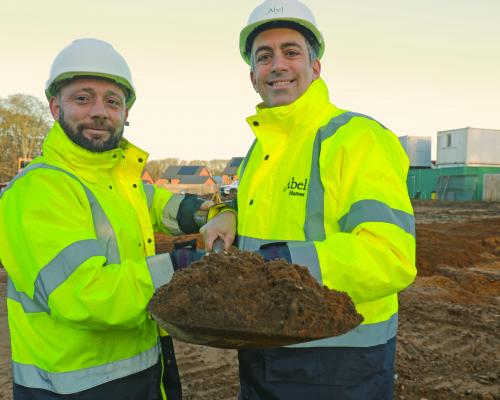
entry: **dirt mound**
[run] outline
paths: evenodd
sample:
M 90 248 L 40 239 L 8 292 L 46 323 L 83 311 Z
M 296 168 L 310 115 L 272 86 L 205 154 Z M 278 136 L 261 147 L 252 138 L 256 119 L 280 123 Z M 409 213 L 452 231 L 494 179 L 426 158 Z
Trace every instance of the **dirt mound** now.
M 255 253 L 236 251 L 229 253 L 211 254 L 194 263 L 190 267 L 175 273 L 172 281 L 157 292 L 150 303 L 150 311 L 162 320 L 187 327 L 199 327 L 235 333 L 248 333 L 249 337 L 262 338 L 268 337 L 299 338 L 304 341 L 343 334 L 361 323 L 363 317 L 357 313 L 353 304 L 347 294 L 327 289 L 318 284 L 305 267 L 287 263 L 283 260 L 276 260 L 265 263 L 261 256 Z
M 417 261 L 418 275 L 416 281 L 400 295 L 399 327 L 396 370 L 398 375 L 395 387 L 395 398 L 410 400 L 453 400 L 457 399 L 500 400 L 500 376 L 498 365 L 500 354 L 498 309 L 500 304 L 500 217 L 479 220 L 417 225 Z M 457 214 L 466 208 L 460 204 L 448 214 Z
M 500 255 L 500 218 L 492 218 L 487 220 L 471 221 L 456 223 L 428 224 L 418 224 L 416 229 L 417 245 L 417 268 L 420 276 L 428 276 L 434 274 L 440 265 L 445 265 L 464 268 L 469 268 L 480 262 L 490 262 L 494 258 Z

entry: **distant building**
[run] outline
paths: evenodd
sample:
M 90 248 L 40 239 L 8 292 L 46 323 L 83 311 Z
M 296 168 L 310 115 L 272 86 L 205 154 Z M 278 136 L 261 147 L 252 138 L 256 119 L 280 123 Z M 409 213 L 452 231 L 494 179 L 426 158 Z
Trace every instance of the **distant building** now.
M 204 166 L 169 166 L 162 176 L 154 183 L 156 184 L 165 187 L 174 193 L 191 193 L 202 194 L 215 193 L 217 190 L 217 184 L 207 168 Z
M 186 183 L 198 183 L 205 182 L 207 178 L 211 178 L 211 174 L 205 166 L 169 166 L 161 177 L 161 179 L 165 179 L 167 183 L 177 184 Z
M 407 180 L 408 190 L 411 198 L 418 199 L 435 199 L 457 201 L 500 201 L 500 130 L 471 128 L 466 128 L 442 131 L 437 132 L 437 157 L 435 165 L 430 168 L 422 168 L 417 165 L 410 166 Z M 406 149 L 409 156 L 411 162 L 411 153 Z
M 142 182 L 148 184 L 152 184 L 155 182 L 149 173 L 150 172 L 145 171 L 142 176 Z
M 237 173 L 238 169 L 242 162 L 244 158 L 245 157 L 233 157 L 228 163 L 222 174 L 222 184 L 226 185 L 231 183 L 237 179 Z
M 403 136 L 399 137 L 400 143 L 401 143 L 409 158 L 410 163 L 410 167 L 415 168 L 431 168 L 431 137 L 413 136 Z
M 500 130 L 471 128 L 466 128 L 443 131 L 438 131 L 437 136 L 437 165 L 441 167 L 472 166 L 500 167 Z

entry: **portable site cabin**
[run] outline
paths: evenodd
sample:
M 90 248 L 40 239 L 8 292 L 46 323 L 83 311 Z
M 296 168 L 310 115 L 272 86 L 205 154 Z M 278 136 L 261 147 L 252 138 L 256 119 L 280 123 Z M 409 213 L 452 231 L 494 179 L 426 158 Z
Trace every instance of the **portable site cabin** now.
M 469 200 L 500 201 L 500 130 L 474 128 L 468 127 L 459 129 L 441 131 L 437 132 L 437 157 L 436 164 L 439 171 L 439 175 L 436 184 L 436 193 L 438 198 L 444 200 L 454 200 L 465 201 Z
M 437 159 L 434 167 L 431 162 L 427 168 L 427 159 L 423 159 L 424 145 L 417 143 L 425 138 L 419 137 L 406 139 L 399 138 L 410 159 L 410 168 L 407 180 L 408 189 L 411 199 L 428 199 L 435 198 L 443 200 L 466 201 L 500 201 L 500 130 L 471 128 L 463 128 L 454 130 L 438 131 L 437 136 Z M 430 160 L 430 137 L 427 143 L 426 151 Z
M 500 130 L 471 128 L 464 128 L 437 132 L 437 167 L 446 168 L 457 166 L 465 166 L 500 167 Z
M 405 150 L 409 158 L 410 164 L 410 168 L 431 168 L 431 137 L 417 136 L 403 136 L 398 138 L 402 146 Z
M 399 138 L 401 144 L 408 156 L 410 164 L 407 180 L 408 191 L 412 199 L 431 199 L 432 195 L 435 191 L 436 178 L 434 171 L 430 168 L 432 167 L 431 154 L 431 137 L 421 136 L 403 136 Z

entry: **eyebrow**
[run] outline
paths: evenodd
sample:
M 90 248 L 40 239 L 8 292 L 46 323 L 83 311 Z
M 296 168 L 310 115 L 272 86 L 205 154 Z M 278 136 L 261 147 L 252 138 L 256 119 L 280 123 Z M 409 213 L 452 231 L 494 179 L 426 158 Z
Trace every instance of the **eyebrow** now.
M 281 50 L 288 47 L 296 47 L 300 49 L 303 49 L 301 45 L 298 43 L 294 41 L 289 41 L 291 42 L 287 42 L 283 43 L 279 46 Z M 255 54 L 260 53 L 258 52 L 266 50 L 268 51 L 272 51 L 272 49 L 271 47 L 266 45 L 261 45 L 263 46 L 259 46 L 255 51 Z
M 95 94 L 96 92 L 95 90 L 91 88 L 84 87 L 74 91 L 73 94 L 75 94 L 81 91 L 87 92 L 87 93 L 91 94 Z M 123 96 L 125 97 L 123 93 L 121 93 L 121 94 L 115 91 L 111 90 L 107 90 L 104 94 L 108 96 L 111 95 L 120 97 Z

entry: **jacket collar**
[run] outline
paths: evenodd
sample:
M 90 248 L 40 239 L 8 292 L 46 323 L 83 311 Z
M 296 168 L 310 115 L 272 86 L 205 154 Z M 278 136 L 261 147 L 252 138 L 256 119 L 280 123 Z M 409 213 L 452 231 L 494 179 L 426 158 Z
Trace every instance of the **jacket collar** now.
M 76 144 L 69 139 L 57 121 L 55 121 L 42 145 L 43 158 L 56 164 L 63 165 L 88 182 L 94 183 L 102 177 L 110 173 L 112 169 L 116 167 L 120 161 L 131 161 L 133 169 L 140 174 L 148 159 L 148 154 L 125 139 L 121 140 L 118 148 L 99 153 L 90 151 Z
M 292 103 L 287 105 L 267 108 L 261 103 L 256 108 L 256 115 L 247 118 L 247 121 L 257 137 L 260 141 L 263 132 L 267 135 L 272 131 L 286 134 L 295 133 L 304 134 L 310 130 L 300 128 L 306 126 L 315 127 L 314 121 L 318 121 L 319 114 L 326 112 L 330 113 L 337 108 L 330 103 L 328 89 L 324 81 L 320 77 L 312 82 L 306 91 L 297 99 Z

